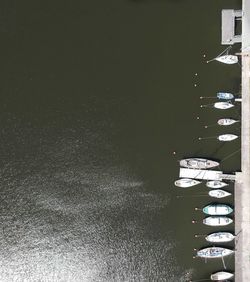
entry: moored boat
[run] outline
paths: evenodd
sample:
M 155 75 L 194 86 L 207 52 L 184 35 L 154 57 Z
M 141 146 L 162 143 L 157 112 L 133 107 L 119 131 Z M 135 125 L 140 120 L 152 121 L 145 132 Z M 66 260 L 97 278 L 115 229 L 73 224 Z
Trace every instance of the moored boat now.
M 217 98 L 220 99 L 228 100 L 233 99 L 234 99 L 234 95 L 230 93 L 224 92 L 218 92 L 217 94 Z
M 227 215 L 233 212 L 233 209 L 229 206 L 225 204 L 216 203 L 214 204 L 210 204 L 204 207 L 203 210 L 204 213 L 210 215 Z
M 206 186 L 210 188 L 215 189 L 221 188 L 230 185 L 226 183 L 218 180 L 210 180 L 212 181 L 207 181 Z
M 186 158 L 188 159 L 184 159 L 180 160 L 180 166 L 188 168 L 199 169 L 207 169 L 212 168 L 218 166 L 219 166 L 219 162 L 214 161 L 202 158 Z
M 223 126 L 228 126 L 238 122 L 240 121 L 229 118 L 221 118 L 223 119 L 219 119 L 217 122 L 218 125 Z
M 197 256 L 204 258 L 219 258 L 230 255 L 230 254 L 234 253 L 234 251 L 226 248 L 220 247 L 210 247 L 202 249 L 197 252 Z
M 228 192 L 221 189 L 215 189 L 217 190 L 212 190 L 208 192 L 209 196 L 216 198 L 223 198 L 231 195 L 232 194 Z
M 219 135 L 217 138 L 219 141 L 226 142 L 232 141 L 238 138 L 238 136 L 234 134 L 221 134 L 223 135 Z
M 215 60 L 222 63 L 227 64 L 234 64 L 238 63 L 238 57 L 235 55 L 224 55 L 222 56 L 216 57 Z
M 216 233 L 212 233 L 205 237 L 206 241 L 216 243 L 226 242 L 230 242 L 230 241 L 234 240 L 235 236 L 232 233 L 228 232 L 214 232 Z
M 210 279 L 213 281 L 220 281 L 232 278 L 234 277 L 234 274 L 229 272 L 222 271 L 218 271 L 220 272 L 217 272 L 213 274 L 211 274 Z
M 234 105 L 230 102 L 226 101 L 228 102 L 218 102 L 214 103 L 214 107 L 218 109 L 228 109 L 234 107 Z
M 210 216 L 203 219 L 203 224 L 211 226 L 225 226 L 230 224 L 234 221 L 230 218 L 225 216 Z
M 187 188 L 200 184 L 201 182 L 194 179 L 187 178 L 183 178 L 178 180 L 177 179 L 174 183 L 176 187 L 177 186 L 183 188 Z

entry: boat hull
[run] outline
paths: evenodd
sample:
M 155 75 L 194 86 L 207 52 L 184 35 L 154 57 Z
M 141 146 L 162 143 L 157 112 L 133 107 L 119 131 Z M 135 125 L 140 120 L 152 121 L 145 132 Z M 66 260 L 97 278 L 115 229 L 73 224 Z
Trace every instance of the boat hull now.
M 229 255 L 233 253 L 234 253 L 234 251 L 226 248 L 218 247 L 207 247 L 209 248 L 202 249 L 197 252 L 197 256 L 204 258 L 221 258 Z
M 220 141 L 225 142 L 229 142 L 234 140 L 238 138 L 238 136 L 233 134 L 222 134 L 224 135 L 220 135 L 216 138 Z
M 182 188 L 187 188 L 192 187 L 201 183 L 202 182 L 193 179 L 187 178 L 183 178 L 178 180 L 177 180 L 174 182 L 175 186 Z
M 207 187 L 214 189 L 222 188 L 223 187 L 228 186 L 228 184 L 224 182 L 216 180 L 210 180 L 212 181 L 208 181 L 206 184 Z
M 231 103 L 229 102 L 216 102 L 215 104 L 214 102 L 214 107 L 218 109 L 223 109 L 221 110 L 229 109 L 235 106 Z
M 224 280 L 229 279 L 234 277 L 234 274 L 229 272 L 222 271 L 218 271 L 220 272 L 217 272 L 211 275 L 210 278 L 213 281 Z
M 211 204 L 209 205 L 208 205 L 203 208 L 203 212 L 208 215 L 219 215 L 219 216 L 223 215 L 227 215 L 233 212 L 233 210 L 230 206 L 223 204 Z
M 210 216 L 204 219 L 203 220 L 203 224 L 210 226 L 225 226 L 230 224 L 234 222 L 233 221 L 231 218 L 224 216 Z
M 214 243 L 216 243 L 229 242 L 233 240 L 234 240 L 235 236 L 232 233 L 228 232 L 214 232 L 216 233 L 212 233 L 205 237 L 206 241 Z
M 219 189 L 215 189 L 217 190 L 212 190 L 208 192 L 209 196 L 216 198 L 222 198 L 227 197 L 231 195 L 232 195 L 232 194 L 226 191 Z
M 223 99 L 227 100 L 234 99 L 234 95 L 230 93 L 224 92 L 218 92 L 217 95 L 218 100 L 219 99 Z
M 233 119 L 227 118 L 222 118 L 224 119 L 220 119 L 217 121 L 218 125 L 223 126 L 229 126 L 235 123 L 240 122 L 238 121 Z
M 235 55 L 224 55 L 222 56 L 216 57 L 215 60 L 222 63 L 227 64 L 234 64 L 238 63 L 238 57 Z
M 210 160 L 202 158 L 190 158 L 186 159 L 182 159 L 180 162 L 180 166 L 188 168 L 199 169 L 207 169 L 212 168 L 220 165 L 219 164 L 219 163 L 215 161 Z

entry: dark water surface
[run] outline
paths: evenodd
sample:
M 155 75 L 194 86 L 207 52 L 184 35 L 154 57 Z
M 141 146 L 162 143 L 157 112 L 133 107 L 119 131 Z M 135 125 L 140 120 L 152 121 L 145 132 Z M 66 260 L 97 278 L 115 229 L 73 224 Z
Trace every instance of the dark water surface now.
M 203 214 L 199 211 L 194 211 L 194 207 L 201 207 L 212 201 L 208 197 L 196 195 L 209 192 L 205 185 L 185 191 L 175 188 L 173 182 L 178 176 L 178 159 L 189 156 L 201 156 L 224 160 L 220 168 L 228 172 L 240 169 L 240 153 L 235 153 L 240 147 L 240 140 L 223 145 L 214 139 L 198 141 L 198 137 L 215 136 L 223 132 L 240 133 L 239 125 L 226 129 L 215 127 L 203 128 L 203 124 L 215 124 L 218 117 L 225 117 L 224 113 L 210 108 L 200 109 L 200 102 L 210 104 L 212 100 L 200 101 L 199 96 L 212 96 L 220 90 L 238 93 L 240 88 L 240 65 L 227 66 L 214 62 L 206 64 L 206 60 L 219 54 L 225 48 L 220 45 L 220 13 L 222 8 L 241 8 L 241 1 L 233 0 L 186 1 L 176 0 L 137 0 L 90 1 L 2 1 L 0 5 L 1 58 L 0 95 L 0 193 L 1 197 L 0 270 L 1 281 L 161 281 L 175 282 L 209 278 L 210 273 L 224 268 L 221 261 L 204 261 L 192 258 L 195 253 L 192 249 L 207 246 L 203 237 L 194 240 L 194 234 L 204 234 L 218 230 L 201 225 Z M 240 110 L 239 106 L 225 113 L 229 117 L 239 118 Z M 233 270 L 233 256 L 224 260 L 229 270 Z M 233 204 L 233 197 L 223 202 Z M 199 221 L 195 226 L 190 223 L 192 219 Z M 233 231 L 233 225 L 223 229 Z M 228 190 L 234 191 L 231 183 Z

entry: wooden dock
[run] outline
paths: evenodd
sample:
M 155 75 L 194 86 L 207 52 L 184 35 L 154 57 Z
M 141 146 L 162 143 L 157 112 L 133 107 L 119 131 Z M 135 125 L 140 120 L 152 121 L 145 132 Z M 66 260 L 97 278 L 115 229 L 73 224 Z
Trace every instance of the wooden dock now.
M 232 45 L 232 44 L 241 42 L 241 35 L 239 35 L 235 34 L 236 26 L 236 22 L 237 20 L 241 20 L 242 15 L 242 11 L 240 10 L 227 9 L 223 9 L 222 11 L 221 18 L 221 23 L 222 21 L 221 27 L 222 31 L 221 32 L 221 44 L 224 45 Z

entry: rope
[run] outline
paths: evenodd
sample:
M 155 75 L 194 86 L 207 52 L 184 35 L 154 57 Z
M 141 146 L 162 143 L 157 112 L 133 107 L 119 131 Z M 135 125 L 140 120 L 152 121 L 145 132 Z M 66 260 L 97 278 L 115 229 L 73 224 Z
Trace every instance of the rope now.
M 228 155 L 228 156 L 221 160 L 221 164 L 223 162 L 234 155 L 240 151 L 241 151 L 241 148 L 232 153 Z

